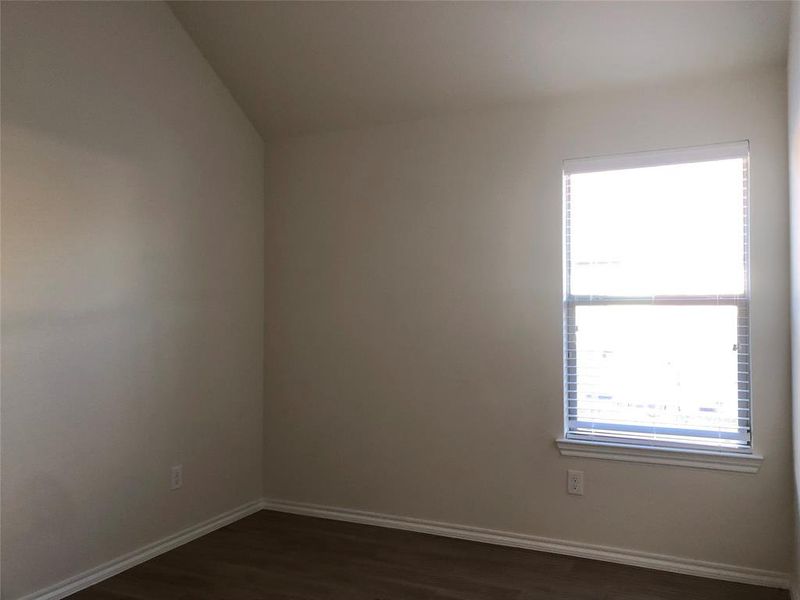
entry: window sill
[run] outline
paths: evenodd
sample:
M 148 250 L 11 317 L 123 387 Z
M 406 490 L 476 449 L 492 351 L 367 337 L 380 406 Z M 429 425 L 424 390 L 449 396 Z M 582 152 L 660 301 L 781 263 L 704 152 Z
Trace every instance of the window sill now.
M 556 444 L 562 456 L 602 459 L 660 465 L 682 466 L 692 468 L 729 471 L 748 473 L 758 473 L 764 458 L 760 455 L 671 448 L 657 448 L 639 445 L 586 441 L 558 438 Z

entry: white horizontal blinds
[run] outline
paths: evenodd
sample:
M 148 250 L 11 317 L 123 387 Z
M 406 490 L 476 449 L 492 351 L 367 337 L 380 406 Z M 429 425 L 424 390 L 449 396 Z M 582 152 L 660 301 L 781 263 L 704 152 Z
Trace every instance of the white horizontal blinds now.
M 748 244 L 748 143 L 741 143 L 564 162 L 565 228 L 565 278 L 564 327 L 566 424 L 568 437 L 667 446 L 711 446 L 747 450 L 750 445 L 750 390 Z
M 568 174 L 608 171 L 670 165 L 746 158 L 749 154 L 749 141 L 739 141 L 738 142 L 724 143 L 702 146 L 620 154 L 615 155 L 570 159 L 563 161 L 564 173 Z

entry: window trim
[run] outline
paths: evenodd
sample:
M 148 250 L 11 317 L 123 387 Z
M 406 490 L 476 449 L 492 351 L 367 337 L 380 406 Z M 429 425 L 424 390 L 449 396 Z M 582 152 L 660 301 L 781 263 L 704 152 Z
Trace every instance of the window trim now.
M 703 469 L 728 471 L 744 473 L 758 473 L 764 458 L 757 453 L 737 451 L 703 450 L 679 447 L 650 446 L 633 444 L 570 439 L 561 437 L 556 439 L 556 445 L 561 455 L 567 457 L 601 459 L 655 465 L 678 466 Z
M 562 298 L 563 356 L 563 436 L 555 440 L 562 455 L 708 468 L 745 472 L 757 472 L 763 458 L 754 453 L 752 379 L 750 320 L 751 289 L 750 281 L 750 179 L 749 140 L 702 146 L 563 160 L 563 230 L 563 294 Z M 574 432 L 569 425 L 577 420 L 570 418 L 570 381 L 569 326 L 574 320 L 576 305 L 611 305 L 615 304 L 672 305 L 736 305 L 739 320 L 744 320 L 745 330 L 739 334 L 739 363 L 746 365 L 747 431 L 746 444 L 736 447 L 715 446 L 676 441 L 646 441 L 632 437 L 599 437 Z M 746 175 L 743 194 L 744 228 L 744 246 L 743 253 L 745 276 L 743 294 L 723 295 L 621 297 L 613 296 L 583 296 L 570 294 L 569 232 L 569 206 L 568 177 L 573 174 L 709 161 L 741 157 L 745 162 Z

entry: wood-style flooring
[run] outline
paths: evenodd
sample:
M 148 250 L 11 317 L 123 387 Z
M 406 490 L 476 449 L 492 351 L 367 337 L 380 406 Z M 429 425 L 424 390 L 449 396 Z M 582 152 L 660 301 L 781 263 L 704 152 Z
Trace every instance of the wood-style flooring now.
M 222 600 L 661 600 L 789 600 L 787 591 L 717 581 L 544 553 L 308 517 L 261 511 L 71 596 L 71 600 L 139 600 L 143 599 Z

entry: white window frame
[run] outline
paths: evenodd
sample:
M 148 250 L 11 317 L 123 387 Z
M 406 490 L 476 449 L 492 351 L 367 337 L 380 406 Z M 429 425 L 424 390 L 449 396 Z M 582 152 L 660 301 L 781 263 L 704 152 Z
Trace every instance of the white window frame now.
M 556 441 L 561 454 L 567 456 L 619 460 L 746 472 L 757 472 L 763 458 L 753 453 L 751 364 L 750 355 L 750 197 L 749 141 L 597 157 L 563 160 L 563 316 L 564 434 Z M 743 200 L 744 222 L 744 290 L 743 294 L 703 296 L 634 296 L 630 297 L 573 295 L 570 290 L 569 191 L 569 177 L 573 174 L 728 159 L 739 158 L 744 160 L 744 187 Z M 737 307 L 739 327 L 737 342 L 739 369 L 739 415 L 746 415 L 747 423 L 736 436 L 740 443 L 737 447 L 719 447 L 681 442 L 627 438 L 622 435 L 595 436 L 582 429 L 576 416 L 570 416 L 570 409 L 577 407 L 577 366 L 574 348 L 569 345 L 575 334 L 573 327 L 576 306 L 591 305 L 729 305 Z M 688 434 L 697 437 L 697 431 L 664 428 L 664 434 Z M 612 424 L 612 429 L 622 434 L 623 427 Z

